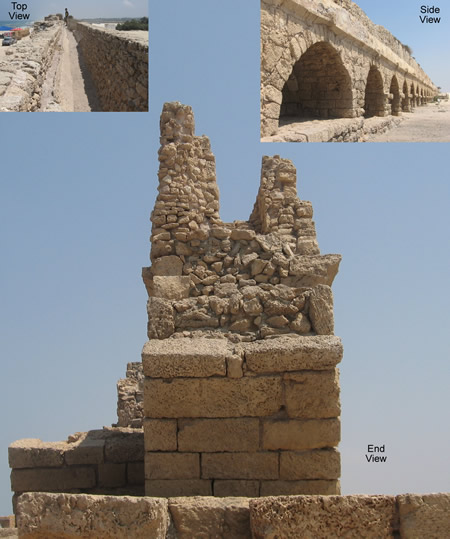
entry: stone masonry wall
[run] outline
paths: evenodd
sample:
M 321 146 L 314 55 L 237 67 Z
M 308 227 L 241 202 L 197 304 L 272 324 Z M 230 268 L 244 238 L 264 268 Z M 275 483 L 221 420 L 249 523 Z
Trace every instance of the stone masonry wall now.
M 117 410 L 118 418 L 118 422 L 116 426 L 121 427 L 142 428 L 143 424 L 143 395 L 144 377 L 141 361 L 127 364 L 126 379 L 121 379 L 117 382 L 118 398 Z
M 73 32 L 96 89 L 103 111 L 148 111 L 148 41 L 136 40 L 126 32 L 98 28 L 86 23 L 82 23 L 71 19 L 69 26 Z
M 350 1 L 324 0 L 317 2 L 310 0 L 261 0 L 261 133 L 263 137 L 276 134 L 280 120 L 288 118 L 309 119 L 352 118 L 391 115 L 398 116 L 430 101 L 437 93 L 437 88 L 412 56 L 410 50 L 384 28 L 374 24 L 356 4 Z
M 142 271 L 148 294 L 148 341 L 143 348 L 145 461 L 146 494 L 158 496 L 188 495 L 253 496 L 285 493 L 339 493 L 340 458 L 336 448 L 340 440 L 338 364 L 342 356 L 342 345 L 334 333 L 332 292 L 330 287 L 340 263 L 340 255 L 321 255 L 316 241 L 311 204 L 297 199 L 295 169 L 291 162 L 277 156 L 263 158 L 261 184 L 249 222 L 224 223 L 220 220 L 214 158 L 207 137 L 195 136 L 192 109 L 179 103 L 166 103 L 161 118 L 160 180 L 159 193 L 152 216 L 152 266 Z
M 14 442 L 9 448 L 9 464 L 12 469 L 11 476 L 11 488 L 16 497 L 25 492 L 58 492 L 126 495 L 142 495 L 144 491 L 144 443 L 142 431 L 133 429 L 105 428 L 71 435 L 66 442 L 43 442 L 37 439 L 25 439 Z
M 227 539 L 272 539 L 276 537 L 287 539 L 309 538 L 328 539 L 333 537 L 360 538 L 442 539 L 447 536 L 450 525 L 450 494 L 381 496 L 306 496 L 272 497 L 259 499 L 195 497 L 191 498 L 178 498 L 120 497 L 60 494 L 28 493 L 19 497 L 17 520 L 20 537 L 24 539 L 68 539 L 78 537 L 94 537 L 98 539 L 129 539 L 148 539 L 216 538 Z

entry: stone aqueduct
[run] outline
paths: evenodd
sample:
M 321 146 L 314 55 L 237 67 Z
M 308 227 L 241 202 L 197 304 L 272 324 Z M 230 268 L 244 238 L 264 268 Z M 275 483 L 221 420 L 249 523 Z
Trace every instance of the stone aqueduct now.
M 261 136 L 269 136 L 276 133 L 279 123 L 284 117 L 304 119 L 350 118 L 393 115 L 398 116 L 430 101 L 438 92 L 437 88 L 411 55 L 409 47 L 398 40 L 383 27 L 375 25 L 355 3 L 350 0 L 261 0 Z

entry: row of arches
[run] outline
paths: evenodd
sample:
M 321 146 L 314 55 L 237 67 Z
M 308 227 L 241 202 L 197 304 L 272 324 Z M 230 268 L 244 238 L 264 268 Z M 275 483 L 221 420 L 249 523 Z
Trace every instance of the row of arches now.
M 330 43 L 322 41 L 311 45 L 295 64 L 289 77 L 283 87 L 280 117 L 315 118 L 325 119 L 330 118 L 349 118 L 358 116 L 362 113 L 367 117 L 392 115 L 399 115 L 403 112 L 410 112 L 417 106 L 425 104 L 434 97 L 430 90 L 405 79 L 402 84 L 397 75 L 392 75 L 388 93 L 380 70 L 376 65 L 371 66 L 366 79 L 360 83 L 360 91 L 355 93 L 351 77 L 338 52 Z

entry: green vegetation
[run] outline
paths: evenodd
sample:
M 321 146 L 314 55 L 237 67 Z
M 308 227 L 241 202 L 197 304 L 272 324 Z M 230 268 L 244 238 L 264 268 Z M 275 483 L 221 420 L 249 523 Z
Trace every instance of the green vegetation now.
M 141 17 L 143 18 L 129 20 L 121 24 L 118 24 L 116 28 L 117 30 L 121 30 L 125 31 L 130 30 L 148 30 L 148 17 Z

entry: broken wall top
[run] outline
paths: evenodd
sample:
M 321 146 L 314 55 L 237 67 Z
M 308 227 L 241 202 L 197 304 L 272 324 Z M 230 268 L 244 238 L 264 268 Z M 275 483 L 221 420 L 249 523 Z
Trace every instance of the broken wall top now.
M 161 117 L 161 140 L 158 196 L 152 215 L 151 256 L 152 266 L 143 270 L 143 277 L 149 295 L 148 310 L 149 318 L 148 335 L 151 340 L 172 337 L 217 336 L 227 337 L 233 341 L 252 340 L 283 334 L 306 335 L 333 335 L 333 315 L 331 285 L 338 270 L 341 255 L 321 255 L 317 243 L 311 203 L 298 199 L 296 187 L 296 171 L 291 161 L 278 157 L 263 157 L 260 188 L 249 221 L 222 222 L 219 213 L 219 193 L 216 181 L 215 162 L 207 136 L 195 136 L 195 124 L 191 107 L 177 103 L 165 103 Z

